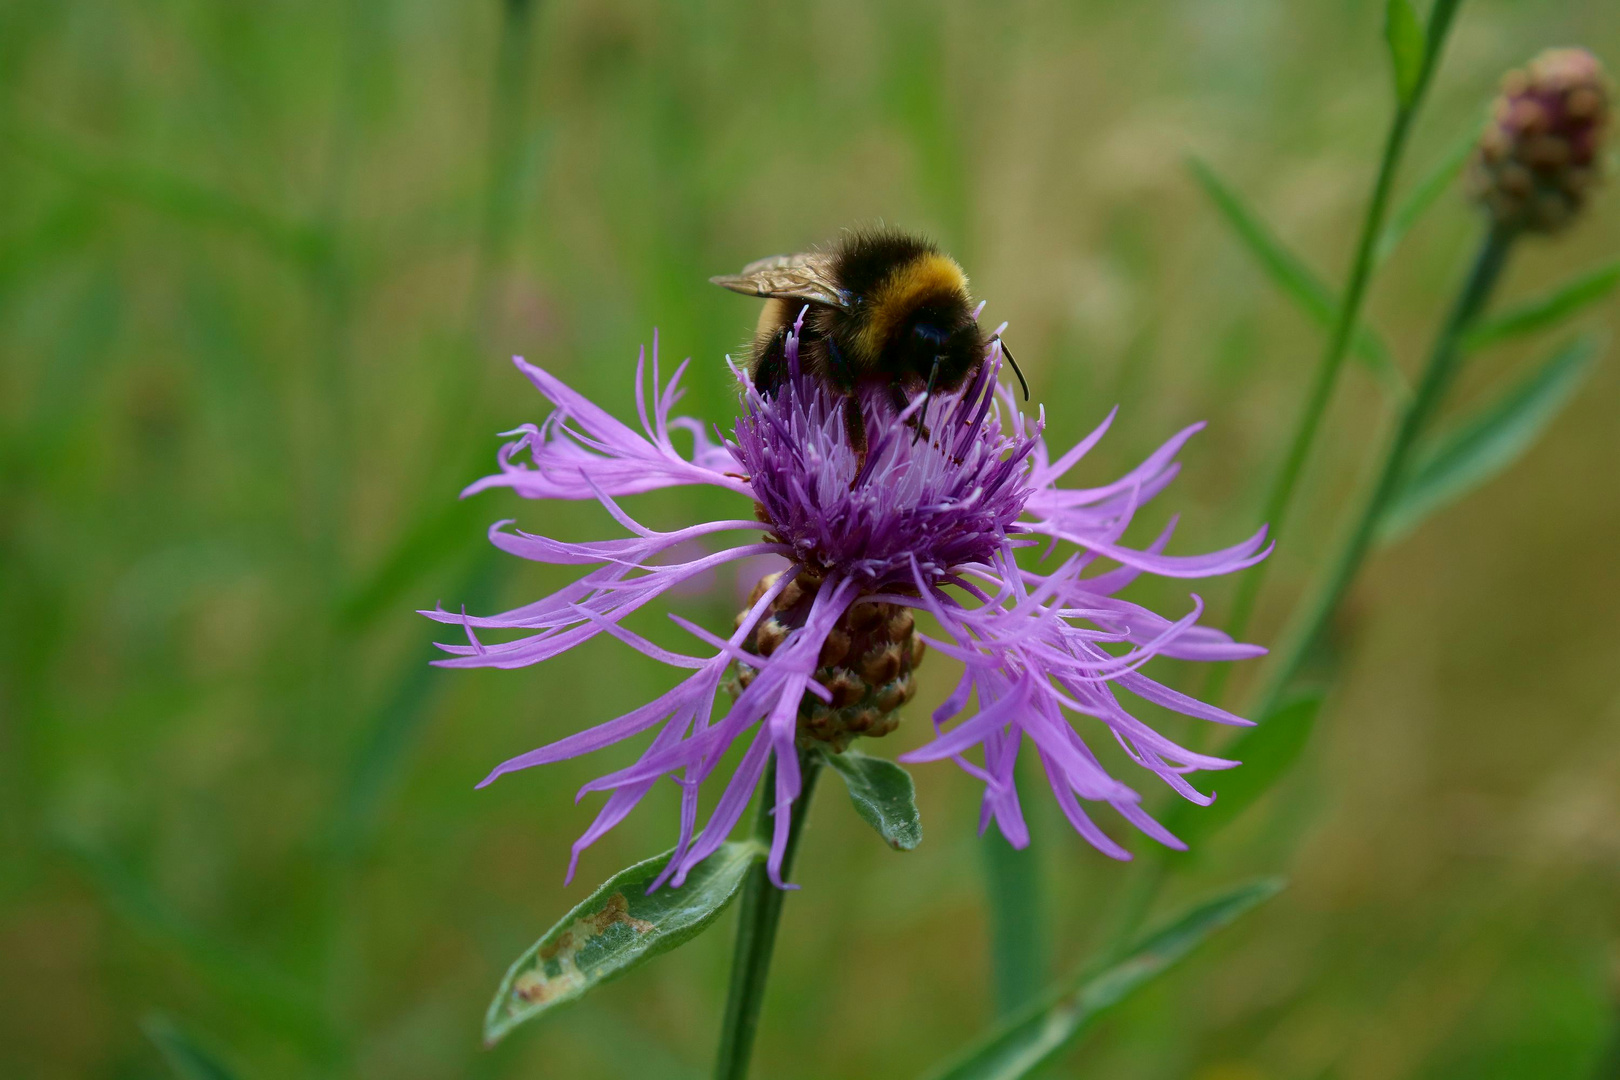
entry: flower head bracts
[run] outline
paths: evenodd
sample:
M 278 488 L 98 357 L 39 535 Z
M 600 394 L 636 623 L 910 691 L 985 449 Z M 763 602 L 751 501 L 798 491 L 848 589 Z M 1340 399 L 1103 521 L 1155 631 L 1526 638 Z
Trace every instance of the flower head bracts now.
M 655 344 L 650 408 L 643 393 L 645 364 L 638 364 L 636 394 L 641 431 L 622 424 L 541 369 L 516 361 L 557 410 L 501 451 L 499 473 L 470 487 L 508 486 L 531 498 L 597 499 L 631 536 L 602 542 L 565 542 L 495 525 L 490 538 L 506 552 L 539 561 L 593 567 L 554 595 L 503 614 L 481 617 L 436 610 L 425 615 L 464 628 L 468 644 L 447 644 L 444 665 L 514 667 L 545 660 L 603 632 L 688 675 L 671 690 L 639 709 L 505 762 L 486 777 L 574 757 L 654 730 L 652 740 L 636 763 L 590 782 L 579 793 L 607 792 L 607 802 L 574 848 L 570 878 L 580 852 L 623 818 L 666 775 L 683 789 L 676 854 L 660 879 L 679 884 L 733 829 L 772 758 L 776 761 L 771 876 L 779 885 L 792 801 L 799 796 L 800 704 L 807 695 L 830 700 L 817 676 L 829 638 L 862 602 L 897 603 L 931 615 L 941 631 L 929 645 L 964 665 L 959 687 L 935 712 L 936 738 L 903 760 L 952 759 L 985 784 L 982 827 L 992 820 L 1017 847 L 1028 840 L 1012 772 L 1027 737 L 1066 816 L 1090 843 L 1115 858 L 1129 857 L 1082 809 L 1081 802 L 1103 803 L 1162 844 L 1180 843 L 1142 810 L 1138 793 L 1106 772 L 1071 721 L 1074 714 L 1099 720 L 1135 762 L 1193 801 L 1209 801 L 1185 777 L 1236 763 L 1182 748 L 1130 714 L 1117 691 L 1198 718 L 1231 725 L 1244 720 L 1161 685 L 1139 670 L 1155 656 L 1232 661 L 1264 652 L 1197 624 L 1202 602 L 1172 621 L 1114 595 L 1141 573 L 1190 578 L 1229 573 L 1265 557 L 1264 529 L 1242 544 L 1204 556 L 1166 556 L 1174 521 L 1144 550 L 1120 542 L 1137 509 L 1175 478 L 1175 455 L 1198 426 L 1185 429 L 1125 476 L 1100 488 L 1067 489 L 1058 484 L 1105 434 L 1113 414 L 1071 451 L 1053 460 L 1041 435 L 1045 417 L 1030 420 L 998 386 L 999 344 L 969 384 L 894 414 L 881 394 L 861 395 L 870 444 L 862 464 L 840 410 L 856 406 L 797 368 L 797 339 L 788 339 L 789 378 L 769 399 L 740 375 L 744 410 L 724 444 L 711 441 L 695 421 L 671 416 L 684 366 L 660 388 Z M 662 649 L 622 624 L 627 616 L 717 565 L 759 554 L 783 555 L 791 563 L 723 638 L 671 615 L 713 654 L 695 657 Z M 640 525 L 617 503 L 618 496 L 697 482 L 753 498 L 757 518 L 714 521 L 663 534 Z M 799 574 L 807 581 L 808 612 L 768 656 L 749 650 L 750 633 Z M 697 797 L 731 747 L 745 738 L 748 746 L 700 828 Z M 717 720 L 714 705 L 732 663 L 756 672 Z M 681 559 L 698 542 L 753 531 L 713 554 Z M 1018 563 L 1016 549 L 1039 544 L 1041 571 Z M 680 454 L 670 438 L 679 429 L 693 438 L 692 454 Z M 481 630 L 505 632 L 510 640 L 485 644 Z M 1085 576 L 1100 559 L 1117 566 Z

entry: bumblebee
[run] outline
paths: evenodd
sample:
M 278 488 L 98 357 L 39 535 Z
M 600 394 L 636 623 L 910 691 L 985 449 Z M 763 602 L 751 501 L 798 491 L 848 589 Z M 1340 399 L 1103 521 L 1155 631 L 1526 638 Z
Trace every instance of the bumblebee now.
M 908 391 L 947 392 L 959 388 L 979 369 L 994 339 L 979 327 L 962 267 L 931 243 L 897 230 L 854 231 L 825 251 L 770 257 L 746 265 L 739 274 L 712 277 L 711 282 L 744 295 L 767 298 L 750 351 L 750 375 L 765 396 L 774 395 L 788 377 L 785 345 L 800 312 L 808 305 L 799 346 L 801 368 L 844 396 L 866 386 L 882 386 L 897 413 L 908 406 Z M 867 439 L 861 408 L 853 402 L 843 410 L 852 444 L 864 460 Z M 1021 371 L 1003 343 L 1003 351 L 1028 395 Z

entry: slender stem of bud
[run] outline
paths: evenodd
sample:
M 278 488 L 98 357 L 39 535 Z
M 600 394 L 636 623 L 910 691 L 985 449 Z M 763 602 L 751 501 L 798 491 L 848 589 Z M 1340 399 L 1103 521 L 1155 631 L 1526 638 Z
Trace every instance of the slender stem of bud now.
M 1295 426 L 1282 464 L 1268 495 L 1261 518 L 1269 525 L 1271 539 L 1276 542 L 1282 533 L 1296 490 L 1358 327 L 1365 296 L 1377 261 L 1376 254 L 1395 178 L 1413 124 L 1434 71 L 1458 4 L 1457 0 L 1443 0 L 1432 10 L 1428 32 L 1428 50 L 1419 86 L 1408 105 L 1397 108 L 1389 128 L 1375 183 L 1368 203 L 1345 291 L 1324 353 Z M 1272 561 L 1268 559 L 1242 574 L 1225 629 L 1237 640 L 1242 640 Z M 1233 666 L 1229 662 L 1212 665 L 1204 699 L 1218 703 Z
M 1317 368 L 1304 405 L 1299 414 L 1282 465 L 1270 489 L 1261 517 L 1268 525 L 1274 543 L 1282 533 L 1300 477 L 1329 404 L 1352 339 L 1370 279 L 1377 239 L 1381 232 L 1396 170 L 1410 129 L 1411 111 L 1398 112 L 1390 129 L 1374 189 L 1368 205 L 1347 288 L 1324 355 Z M 1225 629 L 1237 640 L 1242 640 L 1254 610 L 1270 563 L 1269 559 L 1248 570 L 1240 578 Z M 1218 701 L 1232 669 L 1232 663 L 1213 664 L 1204 697 L 1211 702 Z
M 771 883 L 764 860 L 756 864 L 744 886 L 726 1008 L 714 1073 L 716 1080 L 746 1080 L 785 892 Z M 781 871 L 783 880 L 788 879 L 820 764 L 820 755 L 800 753 L 801 790 L 791 809 L 791 824 Z M 754 836 L 768 846 L 772 838 L 775 777 L 774 759 L 767 767 L 762 783 Z
M 1276 709 L 1312 653 L 1364 561 L 1382 519 L 1404 479 L 1415 444 L 1444 399 L 1462 355 L 1461 342 L 1484 307 L 1501 273 L 1518 232 L 1494 227 L 1486 235 L 1467 278 L 1433 346 L 1419 386 L 1398 419 L 1396 430 L 1383 454 L 1375 482 L 1354 525 L 1310 604 L 1302 610 L 1280 650 L 1269 682 L 1249 714 L 1262 722 Z M 1128 890 L 1120 903 L 1108 948 L 1117 950 L 1135 935 L 1157 896 L 1167 871 L 1167 853 L 1159 850 L 1142 860 L 1137 886 Z
M 1460 342 L 1489 299 L 1517 236 L 1518 231 L 1494 226 L 1487 232 L 1469 274 L 1432 349 L 1420 385 L 1401 416 L 1395 432 L 1383 454 L 1377 477 L 1353 528 L 1340 549 L 1313 600 L 1298 619 L 1278 653 L 1278 660 L 1252 715 L 1262 719 L 1273 711 L 1313 650 L 1365 560 L 1383 516 L 1403 483 L 1413 448 L 1448 392 L 1462 354 Z

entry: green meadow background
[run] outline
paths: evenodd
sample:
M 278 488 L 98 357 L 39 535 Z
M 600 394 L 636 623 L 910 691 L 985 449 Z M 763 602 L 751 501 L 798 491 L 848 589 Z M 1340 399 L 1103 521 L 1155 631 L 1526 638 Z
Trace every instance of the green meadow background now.
M 478 1025 L 504 966 L 598 881 L 672 843 L 674 790 L 666 784 L 561 882 L 569 845 L 595 813 L 572 792 L 634 747 L 472 786 L 497 761 L 633 707 L 670 684 L 670 672 L 609 641 L 524 671 L 439 672 L 421 606 L 487 611 L 533 599 L 570 575 L 492 554 L 484 529 L 499 518 L 575 540 L 618 533 L 600 509 L 456 492 L 492 466 L 499 432 L 542 417 L 545 405 L 508 361 L 519 352 L 627 417 L 636 350 L 658 330 L 665 361 L 693 357 L 686 412 L 723 423 L 735 406 L 722 357 L 745 339 L 758 309 L 705 278 L 878 219 L 926 232 L 958 256 L 1023 362 L 1057 443 L 1077 439 L 1117 403 L 1121 416 L 1076 480 L 1107 481 L 1184 424 L 1207 418 L 1173 487 L 1139 516 L 1138 541 L 1181 512 L 1176 552 L 1206 551 L 1249 535 L 1321 346 L 1320 330 L 1272 288 L 1190 177 L 1188 155 L 1209 161 L 1330 281 L 1341 282 L 1393 97 L 1375 0 L 765 4 L 615 0 L 6 1 L 0 26 L 0 1076 L 134 1080 L 172 1075 L 142 1028 L 175 1024 L 247 1079 L 705 1076 L 717 1036 L 733 921 L 485 1052 Z M 1105 1020 L 1051 1075 L 1168 1080 L 1612 1077 L 1620 948 L 1620 367 L 1611 356 L 1522 462 L 1373 561 L 1336 629 L 1346 668 L 1299 767 L 1172 879 L 1161 913 L 1256 873 L 1283 871 L 1291 888 Z M 967 1041 L 991 1016 L 976 784 L 947 764 L 916 767 L 926 838 L 914 853 L 888 851 L 830 787 L 813 810 L 765 1004 L 758 1077 L 911 1077 Z M 1584 44 L 1620 65 L 1620 5 L 1466 2 L 1401 177 L 1406 190 L 1476 127 L 1501 72 L 1548 45 Z M 1251 635 L 1268 642 L 1330 547 L 1391 413 L 1377 380 L 1350 364 Z M 1480 230 L 1456 189 L 1422 220 L 1375 282 L 1368 311 L 1404 367 L 1415 371 Z M 1052 974 L 1081 965 L 1136 872 L 1085 847 L 1036 788 L 1031 800 Z M 1610 191 L 1568 237 L 1523 243 L 1499 296 L 1527 298 L 1620 250 L 1620 197 Z M 1464 409 L 1563 340 L 1556 333 L 1480 354 L 1454 397 Z M 632 510 L 661 526 L 742 510 L 723 494 L 679 491 L 633 500 Z M 1235 583 L 1140 582 L 1129 596 L 1179 615 L 1196 587 L 1220 622 Z M 672 606 L 711 627 L 727 627 L 744 582 L 725 576 Z M 923 666 L 921 704 L 941 698 L 955 674 L 937 655 Z M 927 712 L 915 706 L 882 755 L 924 742 Z M 1204 673 L 1161 660 L 1158 676 L 1196 690 Z M 1592 328 L 1615 322 L 1613 300 L 1581 316 Z M 673 643 L 680 635 L 654 615 L 636 625 Z

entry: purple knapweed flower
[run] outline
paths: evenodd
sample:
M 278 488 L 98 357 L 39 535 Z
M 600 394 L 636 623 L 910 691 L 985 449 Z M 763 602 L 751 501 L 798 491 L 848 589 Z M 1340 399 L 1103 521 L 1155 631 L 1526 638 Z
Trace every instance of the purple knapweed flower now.
M 1103 437 L 1115 415 L 1055 461 L 1041 438 L 1044 416 L 1032 422 L 997 384 L 1001 358 L 996 342 L 978 374 L 957 392 L 917 399 L 897 417 L 881 392 L 862 396 L 870 447 L 864 461 L 850 444 L 841 409 L 852 404 L 797 368 L 797 338 L 788 339 L 789 379 L 767 399 L 738 371 L 744 409 L 727 439 L 712 439 L 697 421 L 671 417 L 685 363 L 660 387 L 655 336 L 648 402 L 644 352 L 635 377 L 640 430 L 619 421 L 540 368 L 515 362 L 556 408 L 539 427 L 525 424 L 499 454 L 499 472 L 468 487 L 467 494 L 502 485 L 531 498 L 596 499 L 630 536 L 573 544 L 495 524 L 490 540 L 506 552 L 543 562 L 594 566 L 571 586 L 515 610 L 485 618 L 438 610 L 424 614 L 465 628 L 468 645 L 446 645 L 445 667 L 518 667 L 550 659 L 603 632 L 689 675 L 668 692 L 629 713 L 504 762 L 486 778 L 579 755 L 657 729 L 637 763 L 587 783 L 581 791 L 609 793 L 595 821 L 573 846 L 570 880 L 582 850 L 623 819 L 661 777 L 670 776 L 682 789 L 679 841 L 663 876 L 679 884 L 732 830 L 774 757 L 774 839 L 767 866 L 778 886 L 793 802 L 802 786 L 797 746 L 819 740 L 838 751 L 854 733 L 887 730 L 893 710 L 914 692 L 909 670 L 922 653 L 913 636 L 964 665 L 961 682 L 933 714 L 936 737 L 901 760 L 951 759 L 985 784 L 980 831 L 993 820 L 1015 847 L 1029 842 L 1013 774 L 1027 737 L 1066 817 L 1091 844 L 1114 859 L 1130 856 L 1091 820 L 1079 800 L 1107 804 L 1160 844 L 1185 846 L 1143 810 L 1138 793 L 1106 772 L 1066 714 L 1098 719 L 1135 761 L 1194 803 L 1211 802 L 1185 779 L 1193 771 L 1237 764 L 1181 747 L 1132 715 L 1117 698 L 1119 691 L 1193 717 L 1232 725 L 1246 720 L 1159 684 L 1140 671 L 1153 656 L 1227 662 L 1264 652 L 1197 624 L 1203 603 L 1170 620 L 1115 595 L 1141 573 L 1193 579 L 1238 571 L 1266 557 L 1265 529 L 1235 547 L 1200 556 L 1165 555 L 1174 521 L 1143 551 L 1119 543 L 1136 511 L 1174 479 L 1178 450 L 1202 425 L 1185 428 L 1126 475 L 1097 488 L 1063 488 L 1059 483 Z M 667 651 L 622 625 L 626 616 L 716 566 L 768 553 L 788 560 L 787 569 L 765 578 L 727 638 L 670 615 L 713 652 L 703 657 Z M 619 505 L 619 496 L 687 484 L 710 484 L 754 501 L 754 515 L 659 533 L 640 524 Z M 739 738 L 748 746 L 700 831 L 698 791 Z M 755 534 L 717 553 L 688 558 L 694 542 L 725 533 Z M 913 634 L 913 611 L 932 617 L 938 637 Z M 512 641 L 484 643 L 479 630 L 523 632 Z M 718 720 L 711 715 L 722 686 L 735 696 Z M 675 431 L 692 439 L 689 454 L 676 449 Z M 1086 576 L 1099 560 L 1117 565 Z

